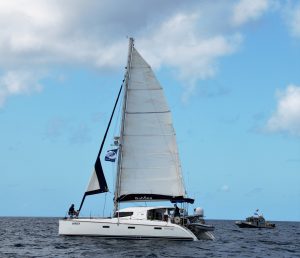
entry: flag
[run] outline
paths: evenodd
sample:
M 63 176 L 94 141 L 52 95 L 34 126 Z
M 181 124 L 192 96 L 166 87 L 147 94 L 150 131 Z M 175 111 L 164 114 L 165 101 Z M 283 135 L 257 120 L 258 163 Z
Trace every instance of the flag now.
M 108 150 L 105 156 L 105 161 L 115 162 L 115 161 L 117 157 L 117 155 L 118 149 L 111 149 L 113 150 Z

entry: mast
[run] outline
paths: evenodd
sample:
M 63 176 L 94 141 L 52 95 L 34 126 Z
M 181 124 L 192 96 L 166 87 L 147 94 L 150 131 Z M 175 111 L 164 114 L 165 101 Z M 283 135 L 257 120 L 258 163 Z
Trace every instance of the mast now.
M 116 179 L 115 202 L 115 209 L 118 209 L 118 202 L 159 201 L 184 202 L 193 202 L 193 199 L 187 198 L 182 176 L 182 172 L 176 140 L 176 135 L 172 120 L 172 115 L 162 88 L 151 67 L 136 49 L 130 41 L 129 49 L 127 73 L 125 74 L 126 82 L 126 86 L 123 105 L 122 121 L 120 130 L 121 148 L 119 154 L 117 175 Z
M 131 36 L 129 39 L 128 56 L 127 61 L 127 65 L 126 69 L 127 69 L 125 77 L 125 84 L 123 104 L 122 111 L 122 118 L 120 132 L 119 150 L 118 157 L 117 173 L 116 180 L 115 192 L 114 201 L 114 214 L 119 208 L 119 203 L 117 199 L 119 195 L 120 184 L 121 166 L 122 152 L 123 136 L 124 126 L 125 114 L 127 97 L 128 83 L 128 82 L 130 78 L 131 62 L 132 56 L 132 51 L 134 44 L 134 40 Z

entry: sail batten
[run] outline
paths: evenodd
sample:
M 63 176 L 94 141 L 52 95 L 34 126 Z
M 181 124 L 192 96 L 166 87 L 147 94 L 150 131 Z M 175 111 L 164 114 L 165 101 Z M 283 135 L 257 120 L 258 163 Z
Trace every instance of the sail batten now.
M 165 98 L 162 87 L 156 78 L 151 68 L 134 47 L 132 46 L 129 63 L 128 74 L 124 96 L 125 100 L 123 111 L 123 118 L 120 139 L 121 146 L 119 159 L 117 186 L 115 199 L 120 202 L 125 201 L 158 200 L 180 200 L 185 198 L 185 190 L 182 178 L 181 166 L 178 153 L 178 149 L 170 111 Z

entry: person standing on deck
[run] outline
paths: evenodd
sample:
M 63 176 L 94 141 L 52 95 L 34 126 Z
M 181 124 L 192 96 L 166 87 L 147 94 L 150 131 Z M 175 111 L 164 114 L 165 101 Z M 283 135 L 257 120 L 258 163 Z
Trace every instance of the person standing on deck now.
M 174 206 L 175 210 L 174 211 L 174 217 L 178 217 L 176 216 L 180 217 L 180 210 L 177 205 L 176 203 Z
M 78 212 L 75 210 L 75 206 L 76 205 L 72 204 L 69 209 L 68 214 L 70 217 L 71 218 L 73 218 L 73 216 L 77 217 L 78 216 Z

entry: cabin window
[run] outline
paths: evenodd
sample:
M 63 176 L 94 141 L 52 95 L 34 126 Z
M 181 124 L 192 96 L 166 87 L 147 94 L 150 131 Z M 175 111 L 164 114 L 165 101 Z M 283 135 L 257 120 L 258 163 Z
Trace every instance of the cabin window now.
M 129 226 L 128 229 L 135 229 L 135 227 Z
M 154 229 L 158 230 L 162 230 L 162 228 L 160 227 L 154 227 Z
M 104 225 L 106 226 L 101 226 L 104 228 L 110 228 L 110 226 Z
M 153 220 L 154 218 L 154 210 L 149 210 L 147 213 L 147 219 L 149 220 Z
M 115 217 L 114 215 L 115 218 L 120 217 L 128 217 L 133 215 L 133 212 L 116 212 Z
M 147 219 L 150 220 L 163 220 L 164 211 L 160 209 L 156 209 L 152 210 L 149 210 L 147 213 Z

